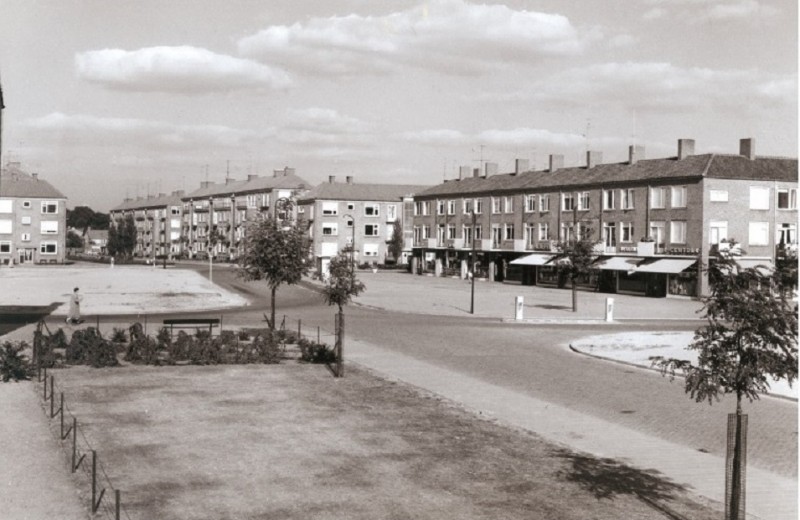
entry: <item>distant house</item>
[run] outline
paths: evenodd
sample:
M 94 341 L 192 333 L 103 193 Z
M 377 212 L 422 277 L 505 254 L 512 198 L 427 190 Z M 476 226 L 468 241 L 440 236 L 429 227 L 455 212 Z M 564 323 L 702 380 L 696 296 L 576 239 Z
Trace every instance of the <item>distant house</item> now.
M 108 230 L 97 230 L 89 228 L 83 237 L 84 241 L 84 252 L 90 254 L 105 255 L 108 241 Z
M 23 172 L 18 162 L 9 162 L 6 168 L 0 170 L 0 265 L 31 263 L 63 263 L 66 255 L 66 197 L 49 183 L 39 178 L 37 173 L 29 174 Z

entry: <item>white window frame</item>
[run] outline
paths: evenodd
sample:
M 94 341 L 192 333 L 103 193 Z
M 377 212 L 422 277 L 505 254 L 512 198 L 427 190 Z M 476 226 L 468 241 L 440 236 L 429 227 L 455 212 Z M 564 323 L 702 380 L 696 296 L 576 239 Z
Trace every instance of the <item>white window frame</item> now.
M 513 223 L 505 223 L 504 226 L 503 236 L 505 241 L 510 241 L 515 239 L 515 228 Z
M 31 240 L 31 234 L 29 233 L 21 233 L 20 238 L 22 242 L 30 242 Z
M 390 222 L 397 220 L 397 205 L 393 204 L 390 204 L 386 206 L 386 214 L 387 212 L 386 220 Z
M 633 222 L 620 222 L 620 243 L 630 243 L 634 241 L 634 235 L 635 231 Z
M 31 225 L 32 221 L 32 220 L 31 216 L 27 215 L 21 217 L 21 221 L 20 221 L 22 225 Z
M 769 246 L 770 226 L 768 221 L 749 221 L 748 238 L 748 245 L 753 246 Z
M 719 244 L 722 240 L 726 240 L 728 237 L 728 221 L 715 221 L 713 220 L 709 222 L 709 244 Z
M 550 235 L 549 224 L 548 222 L 539 222 L 538 225 L 538 230 L 537 241 L 545 241 L 549 240 Z
M 380 236 L 380 224 L 365 224 L 363 230 L 363 236 L 368 237 L 376 237 Z M 372 227 L 372 233 L 368 233 L 368 228 Z
M 770 210 L 770 188 L 763 186 L 750 186 L 749 199 L 749 209 L 754 210 Z
M 463 199 L 462 202 L 462 210 L 464 215 L 469 215 L 473 212 L 474 204 L 474 199 Z
M 651 187 L 650 200 L 651 209 L 662 209 L 666 208 L 666 188 L 658 186 L 660 187 Z
M 498 197 L 491 197 L 491 213 L 494 214 L 500 214 L 501 212 L 501 199 Z
M 530 194 L 525 195 L 525 213 L 532 213 L 536 211 L 536 195 Z
M 42 241 L 40 244 L 39 251 L 41 255 L 58 255 L 58 241 Z M 53 250 L 51 252 L 47 250 L 48 246 L 52 246 Z
M 565 192 L 561 194 L 561 211 L 574 211 L 576 203 L 575 196 L 572 192 Z
M 41 214 L 58 214 L 58 201 L 54 201 L 50 200 L 51 201 L 41 201 Z M 52 205 L 52 211 L 50 210 Z
M 709 192 L 709 198 L 710 202 L 728 202 L 729 198 L 728 190 L 715 189 L 711 189 Z
M 480 198 L 476 198 L 475 201 L 475 207 L 474 205 L 475 210 L 475 214 L 479 214 L 478 215 L 482 214 L 483 205 L 482 203 L 482 199 Z
M 612 189 L 607 190 L 603 190 L 603 210 L 615 210 L 615 195 L 616 191 Z
M 686 244 L 687 238 L 687 222 L 685 221 L 674 220 L 670 222 L 670 244 Z
M 32 208 L 32 204 L 30 200 L 24 200 L 22 203 L 22 208 L 25 209 L 30 209 Z
M 504 199 L 504 212 L 507 213 L 513 213 L 514 209 L 514 197 L 512 196 L 506 196 Z
M 437 215 L 444 215 L 446 211 L 446 204 L 444 199 L 437 199 Z
M 455 215 L 456 213 L 456 201 L 451 199 L 447 201 L 447 214 L 450 215 Z
M 670 203 L 672 208 L 686 208 L 688 203 L 688 189 L 686 185 L 682 186 L 671 186 Z
M 364 206 L 363 213 L 365 217 L 380 217 L 380 204 L 376 203 L 372 203 L 370 204 L 365 204 Z
M 327 222 L 322 224 L 321 236 L 325 237 L 328 236 L 338 236 L 338 223 L 332 222 Z M 326 228 L 330 232 L 326 233 Z
M 577 206 L 579 211 L 585 211 L 590 209 L 590 193 L 587 191 L 577 193 Z
M 550 206 L 549 202 L 550 198 L 549 195 L 540 195 L 539 198 L 539 211 L 542 212 L 549 212 L 550 210 Z
M 335 201 L 322 201 L 321 206 L 321 214 L 324 216 L 337 216 L 339 213 L 338 209 L 339 203 Z
M 635 190 L 632 188 L 628 188 L 624 189 L 620 189 L 620 209 L 625 210 L 631 210 L 635 209 Z
M 0 234 L 13 234 L 13 220 L 9 219 L 0 219 Z
M 378 243 L 363 243 L 363 257 L 379 257 L 380 244 Z
M 776 195 L 776 205 L 777 209 L 782 210 L 797 210 L 797 189 L 793 188 L 778 188 Z M 780 202 L 780 195 L 785 192 L 787 198 L 785 207 L 781 207 Z
M 446 236 L 448 240 L 452 240 L 457 238 L 456 225 L 454 224 L 447 224 Z
M 58 221 L 44 220 L 40 222 L 40 234 L 58 234 L 59 230 Z

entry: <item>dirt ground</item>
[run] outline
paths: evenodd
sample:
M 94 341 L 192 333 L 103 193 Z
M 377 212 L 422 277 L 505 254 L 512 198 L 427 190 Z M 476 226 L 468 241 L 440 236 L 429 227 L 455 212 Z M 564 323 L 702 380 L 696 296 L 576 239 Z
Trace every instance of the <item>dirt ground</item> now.
M 124 491 L 123 505 L 131 518 L 232 519 L 373 519 L 377 518 L 474 519 L 585 518 L 606 519 L 664 518 L 650 503 L 662 504 L 695 519 L 714 518 L 719 514 L 693 501 L 681 487 L 661 479 L 657 474 L 631 469 L 610 460 L 597 459 L 550 444 L 533 435 L 483 420 L 451 403 L 401 384 L 384 381 L 352 367 L 346 379 L 334 379 L 325 366 L 290 363 L 266 366 L 74 368 L 53 371 L 89 441 L 97 446 L 111 480 Z

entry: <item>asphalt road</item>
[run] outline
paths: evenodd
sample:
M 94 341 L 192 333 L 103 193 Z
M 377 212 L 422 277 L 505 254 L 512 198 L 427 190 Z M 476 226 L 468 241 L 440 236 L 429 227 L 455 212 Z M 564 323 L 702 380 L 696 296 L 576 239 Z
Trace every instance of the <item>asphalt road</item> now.
M 727 398 L 713 404 L 693 402 L 684 392 L 681 378 L 671 382 L 656 372 L 576 354 L 567 348 L 569 341 L 586 335 L 637 330 L 693 330 L 698 322 L 665 322 L 594 326 L 504 324 L 492 319 L 447 317 L 392 312 L 351 306 L 346 310 L 348 336 L 550 402 L 673 442 L 724 457 L 727 414 L 735 410 L 735 400 Z M 797 402 L 766 396 L 758 402 L 744 404 L 749 416 L 748 464 L 796 478 L 797 470 Z M 278 320 L 285 314 L 290 328 L 296 327 L 297 319 L 302 319 L 305 330 L 318 325 L 332 332 L 334 309 L 323 304 L 319 294 L 303 287 L 279 288 L 277 304 Z M 253 300 L 251 309 L 225 313 L 225 323 L 253 326 L 269 308 L 269 293 L 264 282 L 244 282 L 229 268 L 219 267 L 214 270 L 214 281 Z

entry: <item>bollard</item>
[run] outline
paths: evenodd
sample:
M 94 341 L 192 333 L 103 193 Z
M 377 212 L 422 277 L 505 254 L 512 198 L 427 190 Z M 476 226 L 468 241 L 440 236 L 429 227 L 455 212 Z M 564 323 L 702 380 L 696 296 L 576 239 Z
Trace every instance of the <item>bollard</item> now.
M 614 299 L 612 298 L 606 298 L 606 304 L 605 321 L 608 322 L 612 322 L 613 320 L 614 303 Z
M 317 330 L 317 344 L 320 344 L 320 328 L 318 325 Z
M 517 296 L 515 299 L 515 320 L 523 320 L 524 304 L 524 296 Z

